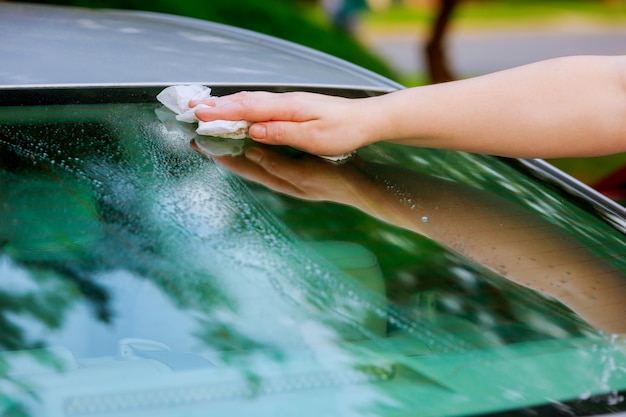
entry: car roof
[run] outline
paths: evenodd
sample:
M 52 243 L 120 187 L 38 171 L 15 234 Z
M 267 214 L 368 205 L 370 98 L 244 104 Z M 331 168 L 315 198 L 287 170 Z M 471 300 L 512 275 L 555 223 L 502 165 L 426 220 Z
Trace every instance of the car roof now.
M 0 53 L 3 63 L 0 73 L 0 88 L 55 86 L 132 85 L 165 85 L 189 83 L 201 83 L 213 85 L 226 85 L 317 86 L 368 89 L 386 91 L 398 88 L 395 83 L 370 71 L 320 52 L 285 41 L 246 30 L 197 19 L 147 12 L 94 9 L 7 3 L 0 3 L 0 38 L 12 41 L 0 43 Z

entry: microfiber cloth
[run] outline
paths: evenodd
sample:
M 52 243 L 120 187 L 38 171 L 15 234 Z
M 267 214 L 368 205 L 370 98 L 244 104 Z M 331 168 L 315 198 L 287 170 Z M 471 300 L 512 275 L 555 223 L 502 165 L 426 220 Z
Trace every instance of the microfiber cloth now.
M 211 88 L 201 85 L 174 85 L 166 88 L 157 95 L 157 98 L 163 105 L 176 114 L 176 120 L 188 123 L 193 123 L 198 122 L 196 134 L 206 136 L 212 136 L 230 139 L 243 139 L 248 137 L 248 130 L 252 123 L 244 120 L 238 121 L 232 121 L 220 120 L 205 122 L 197 119 L 195 115 L 195 110 L 210 107 L 202 103 L 191 109 L 188 104 L 192 100 L 202 101 L 212 99 L 219 105 L 219 98 L 211 95 Z M 336 162 L 343 161 L 349 158 L 355 152 L 332 156 L 320 156 L 323 158 Z

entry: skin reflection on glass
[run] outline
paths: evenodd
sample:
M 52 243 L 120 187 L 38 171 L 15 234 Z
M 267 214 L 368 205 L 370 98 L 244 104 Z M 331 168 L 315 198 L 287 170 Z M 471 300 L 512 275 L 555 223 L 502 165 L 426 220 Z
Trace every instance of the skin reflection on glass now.
M 267 147 L 253 146 L 246 150 L 245 157 L 209 156 L 236 174 L 281 193 L 307 200 L 331 201 L 354 207 L 374 217 L 428 237 L 495 271 L 514 282 L 554 297 L 573 310 L 594 327 L 611 334 L 625 334 L 626 326 L 622 319 L 626 309 L 626 288 L 623 284 L 623 274 L 612 265 L 606 262 L 564 231 L 524 208 L 497 195 L 464 185 L 413 172 L 404 172 L 397 168 L 375 167 L 379 177 L 384 176 L 386 181 L 366 175 L 367 163 L 358 158 L 340 166 L 308 155 L 299 155 L 297 159 L 280 154 Z M 403 193 L 402 199 L 388 186 L 389 182 L 402 185 Z M 191 141 L 195 150 L 204 151 Z M 411 202 L 407 204 L 407 192 Z

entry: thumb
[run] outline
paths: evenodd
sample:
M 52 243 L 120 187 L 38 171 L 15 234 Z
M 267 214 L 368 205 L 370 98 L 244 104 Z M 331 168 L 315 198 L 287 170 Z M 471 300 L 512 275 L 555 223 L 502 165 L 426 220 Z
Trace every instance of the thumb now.
M 271 145 L 286 145 L 316 155 L 338 155 L 353 151 L 360 145 L 354 145 L 354 141 L 341 141 L 333 140 L 326 134 L 316 128 L 312 122 L 269 121 L 265 122 L 255 123 L 249 128 L 248 135 L 251 139 L 260 143 Z
M 254 140 L 262 143 L 276 145 L 285 145 L 296 146 L 299 142 L 297 139 L 301 137 L 303 133 L 300 123 L 275 121 L 276 122 L 270 122 L 254 123 L 249 129 L 248 135 Z

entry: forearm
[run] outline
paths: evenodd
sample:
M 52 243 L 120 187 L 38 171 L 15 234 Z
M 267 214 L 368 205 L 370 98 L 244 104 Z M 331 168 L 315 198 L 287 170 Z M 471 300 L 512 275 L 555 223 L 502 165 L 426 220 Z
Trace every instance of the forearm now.
M 416 146 L 453 149 L 515 157 L 555 157 L 588 156 L 626 151 L 626 57 L 569 57 L 545 61 L 466 80 L 404 90 L 369 100 L 377 116 L 368 118 L 372 133 L 372 141 L 385 140 Z

